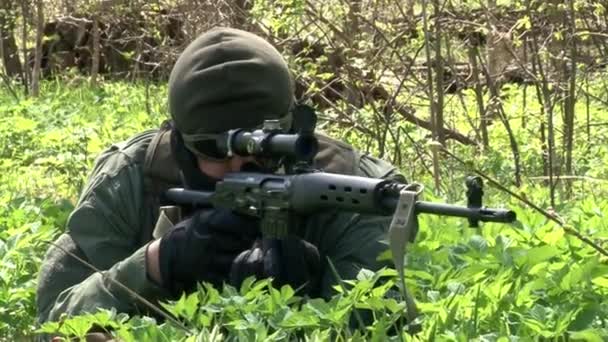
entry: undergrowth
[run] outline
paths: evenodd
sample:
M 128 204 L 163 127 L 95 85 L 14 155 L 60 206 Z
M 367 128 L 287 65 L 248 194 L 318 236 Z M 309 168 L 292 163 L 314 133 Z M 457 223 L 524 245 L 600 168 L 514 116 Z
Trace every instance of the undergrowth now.
M 411 336 L 403 316 L 405 305 L 401 298 L 386 296 L 386 292 L 396 281 L 396 271 L 388 269 L 375 273 L 363 269 L 356 280 L 345 280 L 347 287 L 336 286 L 337 295 L 329 301 L 299 298 L 289 286 L 274 290 L 267 281 L 248 281 L 239 289 L 230 288 L 215 289 L 204 284 L 195 293 L 163 306 L 177 317 L 187 329 L 148 317 L 129 316 L 111 311 L 102 311 L 39 326 L 35 320 L 35 293 L 37 273 L 47 245 L 62 231 L 96 155 L 104 148 L 142 130 L 157 126 L 166 118 L 165 107 L 166 87 L 152 85 L 148 99 L 143 85 L 108 83 L 97 89 L 47 82 L 39 99 L 11 97 L 10 93 L 0 93 L 0 254 L 0 340 L 31 340 L 37 331 L 80 337 L 94 325 L 107 327 L 123 341 L 160 340 L 304 340 L 311 341 L 373 340 L 522 341 L 538 339 L 601 341 L 608 337 L 608 262 L 592 249 L 564 232 L 560 227 L 493 188 L 486 188 L 486 206 L 505 206 L 517 211 L 519 221 L 515 225 L 485 224 L 479 229 L 469 228 L 464 220 L 425 215 L 419 217 L 420 231 L 415 244 L 410 245 L 407 255 L 406 281 L 420 308 L 419 333 Z M 593 129 L 593 139 L 578 134 L 575 155 L 576 173 L 588 178 L 572 183 L 568 193 L 560 186 L 558 204 L 553 210 L 578 230 L 600 244 L 608 240 L 606 186 L 608 130 L 601 125 Z M 391 151 L 399 144 L 402 153 L 400 167 L 407 178 L 428 184 L 425 200 L 446 201 L 464 204 L 462 180 L 471 171 L 446 158 L 442 160 L 442 186 L 437 190 L 423 163 L 429 163 L 426 132 L 399 122 L 416 143 L 392 142 Z M 542 159 L 540 143 L 534 138 L 539 123 L 529 122 L 524 126 L 514 119 L 525 175 L 524 184 L 515 190 L 542 207 L 548 207 L 548 191 L 542 181 L 537 180 Z M 513 173 L 507 138 L 502 129 L 492 129 L 492 149 L 480 154 L 476 148 L 449 144 L 449 149 L 510 187 Z M 325 130 L 373 154 L 379 151 L 365 137 L 331 124 Z M 606 116 L 601 108 L 595 108 L 592 115 L 599 121 Z M 517 111 L 518 97 L 513 95 L 507 108 Z M 467 132 L 464 120 L 455 120 L 456 129 Z M 384 158 L 393 159 L 394 154 L 386 153 Z M 360 328 L 357 314 L 365 322 Z M 422 149 L 422 158 L 414 149 Z

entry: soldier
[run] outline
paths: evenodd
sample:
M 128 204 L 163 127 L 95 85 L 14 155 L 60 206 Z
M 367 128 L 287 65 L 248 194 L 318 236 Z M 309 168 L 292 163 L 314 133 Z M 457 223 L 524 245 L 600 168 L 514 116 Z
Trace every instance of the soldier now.
M 198 282 L 208 282 L 216 286 L 228 283 L 237 286 L 248 276 L 264 277 L 264 261 L 278 266 L 277 285 L 289 284 L 307 296 L 329 298 L 337 281 L 328 266 L 328 258 L 334 264 L 341 279 L 353 279 L 361 268 L 376 270 L 382 265 L 375 259 L 387 247 L 383 243 L 391 218 L 330 211 L 309 217 L 294 237 L 282 241 L 276 248 L 279 253 L 270 253 L 257 243 L 260 235 L 257 219 L 220 209 L 188 212 L 188 208 L 183 208 L 183 221 L 158 209 L 165 204 L 162 194 L 167 188 L 176 187 L 212 191 L 216 181 L 228 172 L 261 170 L 262 166 L 252 157 L 221 155 L 210 137 L 231 129 L 259 127 L 265 119 L 279 119 L 283 128 L 289 129 L 294 105 L 293 83 L 285 61 L 274 47 L 256 35 L 235 29 L 216 28 L 201 35 L 186 48 L 174 66 L 169 81 L 169 107 L 171 118 L 160 129 L 143 132 L 124 142 L 113 145 L 97 158 L 95 166 L 75 208 L 68 220 L 66 230 L 55 243 L 103 271 L 98 274 L 57 247 L 49 248 L 40 272 L 37 296 L 39 322 L 58 320 L 63 313 L 72 316 L 105 308 L 133 314 L 145 312 L 144 308 L 112 280 L 118 281 L 152 302 L 170 299 L 195 289 Z M 314 166 L 327 172 L 379 178 L 402 177 L 391 164 L 356 151 L 348 145 L 318 133 L 319 151 L 314 160 Z

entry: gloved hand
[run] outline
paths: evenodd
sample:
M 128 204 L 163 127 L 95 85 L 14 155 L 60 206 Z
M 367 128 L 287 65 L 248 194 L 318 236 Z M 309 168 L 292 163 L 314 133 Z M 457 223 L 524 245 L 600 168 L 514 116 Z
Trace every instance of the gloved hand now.
M 269 239 L 257 240 L 253 247 L 239 254 L 232 264 L 230 275 L 230 284 L 238 288 L 246 277 L 254 276 L 259 279 L 274 277 L 273 286 L 278 287 L 288 284 L 294 289 L 301 289 L 297 294 L 314 296 L 318 289 L 321 273 L 320 255 L 318 249 L 313 245 L 297 237 L 290 237 L 283 239 Z
M 217 286 L 228 281 L 229 274 L 232 263 L 236 256 L 242 252 L 251 248 L 256 238 L 260 236 L 259 229 L 259 219 L 233 213 L 232 211 L 223 209 L 214 209 L 196 212 L 191 218 L 179 223 L 161 239 L 159 250 L 159 266 L 163 286 L 176 296 L 183 291 L 190 291 L 194 289 L 197 282 L 205 281 Z

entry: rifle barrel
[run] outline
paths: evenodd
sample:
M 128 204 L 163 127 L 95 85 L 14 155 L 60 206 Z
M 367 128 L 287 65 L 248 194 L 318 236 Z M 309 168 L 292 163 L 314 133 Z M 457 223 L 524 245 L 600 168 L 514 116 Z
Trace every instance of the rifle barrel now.
M 166 198 L 171 201 L 180 204 L 188 204 L 194 206 L 207 206 L 211 205 L 211 198 L 214 192 L 206 192 L 200 191 L 190 190 L 179 188 L 170 188 L 165 193 Z
M 423 201 L 417 201 L 415 207 L 416 213 L 432 214 L 467 218 L 484 222 L 489 222 L 510 223 L 516 221 L 516 213 L 513 211 L 504 209 L 486 208 L 472 208 L 448 204 Z M 392 209 L 393 211 L 397 204 L 397 198 L 393 197 L 389 198 L 385 198 L 382 202 L 384 207 Z
M 510 210 L 487 208 L 484 207 L 480 208 L 471 208 L 447 204 L 418 201 L 415 208 L 416 212 L 432 214 L 453 216 L 467 218 L 484 222 L 498 222 L 505 223 L 514 222 L 516 219 L 516 213 Z

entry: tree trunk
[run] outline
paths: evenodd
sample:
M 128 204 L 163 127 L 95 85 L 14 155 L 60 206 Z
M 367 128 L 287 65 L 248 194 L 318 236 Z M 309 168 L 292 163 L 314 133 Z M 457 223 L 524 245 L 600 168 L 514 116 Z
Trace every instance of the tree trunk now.
M 343 29 L 344 35 L 344 45 L 350 48 L 344 53 L 344 57 L 348 60 L 351 57 L 357 57 L 357 51 L 353 48 L 357 42 L 357 37 L 360 33 L 360 24 L 358 15 L 361 13 L 361 0 L 346 0 L 348 7 L 348 11 L 345 20 Z M 344 92 L 347 102 L 356 106 L 360 106 L 364 105 L 365 99 L 362 99 L 360 88 L 357 84 L 357 76 L 352 77 L 351 73 L 348 70 L 344 78 Z M 348 108 L 349 114 L 352 114 L 354 108 L 352 106 Z M 383 142 L 379 141 L 379 145 L 382 149 Z M 379 132 L 379 136 L 384 133 Z
M 475 86 L 475 96 L 479 113 L 479 128 L 481 132 L 482 144 L 483 148 L 487 150 L 489 147 L 489 140 L 486 117 L 487 118 L 486 108 L 484 104 L 483 91 L 482 85 L 479 78 L 479 74 L 480 70 L 477 62 L 479 51 L 477 45 L 468 49 L 469 56 L 469 60 L 472 69 L 471 72 Z
M 42 48 L 43 31 L 44 25 L 43 4 L 43 0 L 37 0 L 36 3 L 37 20 L 36 23 L 37 24 L 36 37 L 35 58 L 34 65 L 32 73 L 31 95 L 35 97 L 39 96 L 39 87 L 41 72 Z
M 486 49 L 487 59 L 486 57 L 487 64 L 487 68 L 489 72 L 492 79 L 495 79 L 499 73 L 499 69 L 498 62 L 499 58 L 497 55 L 500 49 L 497 49 L 497 46 L 500 42 L 500 37 L 494 29 L 495 27 L 492 13 L 496 13 L 496 0 L 487 0 L 487 11 L 486 15 L 488 32 L 487 37 Z
M 432 126 L 433 138 L 436 138 L 436 130 L 437 124 L 436 119 L 437 103 L 434 98 L 434 88 L 432 70 L 431 43 L 431 39 L 429 30 L 428 15 L 428 4 L 427 0 L 422 0 L 422 12 L 424 31 L 424 38 L 425 42 L 424 46 L 425 50 L 427 65 L 427 75 L 428 93 L 430 105 L 431 122 Z M 440 188 L 440 180 L 441 178 L 439 164 L 439 154 L 437 149 L 432 149 L 433 157 L 433 173 L 436 193 L 439 194 Z
M 511 127 L 508 116 L 507 116 L 502 103 L 500 95 L 500 91 L 497 86 L 497 82 L 492 78 L 488 69 L 484 67 L 484 72 L 490 95 L 490 99 L 488 100 L 487 111 L 498 117 L 503 124 L 507 132 L 510 146 L 514 162 L 514 171 L 515 175 L 514 184 L 518 187 L 520 187 L 522 183 L 521 176 L 521 166 L 519 148 L 513 129 Z
M 531 52 L 533 72 L 537 77 L 538 81 L 534 82 L 537 89 L 538 98 L 542 100 L 542 112 L 546 115 L 547 131 L 546 139 L 547 141 L 547 148 L 546 157 L 547 165 L 546 169 L 549 182 L 548 184 L 550 192 L 550 202 L 552 207 L 555 207 L 555 180 L 554 182 L 555 171 L 554 162 L 555 164 L 554 144 L 554 103 L 545 68 L 540 56 L 540 49 L 538 39 L 534 34 L 531 37 L 532 48 Z M 528 16 L 531 18 L 531 22 L 535 22 L 531 6 L 531 1 L 527 0 L 526 4 Z
M 361 11 L 361 0 L 347 0 L 348 6 L 348 11 L 344 30 L 346 35 L 350 40 L 348 43 L 351 44 L 354 42 L 359 34 L 360 28 L 358 15 L 360 15 Z
M 436 106 L 434 114 L 434 138 L 443 145 L 445 144 L 444 121 L 443 109 L 444 107 L 444 62 L 441 48 L 442 36 L 440 23 L 441 9 L 439 0 L 434 0 L 435 20 L 435 30 L 434 39 L 435 43 L 434 48 L 435 65 L 436 69 L 435 73 L 436 79 Z
M 572 154 L 574 135 L 574 122 L 576 98 L 576 64 L 577 60 L 576 31 L 574 0 L 569 0 L 570 9 L 569 14 L 570 19 L 568 24 L 570 33 L 569 41 L 570 49 L 570 59 L 564 62 L 564 70 L 567 74 L 569 78 L 569 88 L 566 95 L 564 105 L 564 137 L 565 159 L 565 175 L 572 175 Z
M 522 87 L 522 117 L 521 122 L 522 128 L 526 128 L 527 122 L 527 113 L 528 115 L 527 106 L 527 91 L 528 85 L 524 83 Z M 526 66 L 528 62 L 528 50 L 527 37 L 525 37 L 522 45 L 523 51 L 523 60 L 525 64 Z
M 486 39 L 486 55 L 485 62 L 486 66 L 484 68 L 488 71 L 491 82 L 495 82 L 501 71 L 499 64 L 500 56 L 499 58 L 500 49 L 498 47 L 501 42 L 500 34 L 495 29 L 496 27 L 494 13 L 496 13 L 496 0 L 487 0 L 487 5 L 485 14 L 487 23 L 486 27 L 488 31 Z M 490 125 L 492 120 L 494 120 L 496 112 L 487 109 L 484 118 L 486 127 Z
M 0 7 L 0 57 L 5 69 L 6 75 L 12 78 L 22 76 L 22 65 L 18 53 L 18 49 L 14 35 L 15 21 L 16 16 L 12 8 L 13 0 L 2 0 Z
M 591 117 L 590 110 L 591 102 L 589 90 L 589 74 L 585 79 L 585 97 L 586 119 L 586 126 L 587 144 L 591 146 L 592 142 L 591 129 Z
M 29 69 L 31 66 L 28 59 L 27 44 L 27 34 L 28 30 L 27 23 L 27 18 L 29 17 L 29 13 L 28 2 L 25 0 L 20 1 L 22 16 L 21 41 L 22 46 L 23 64 L 24 62 L 23 78 L 24 94 L 27 95 L 29 88 L 29 82 L 30 76 Z
M 99 72 L 100 62 L 100 37 L 99 18 L 96 14 L 93 19 L 93 23 L 92 32 L 93 36 L 92 57 L 91 71 L 90 86 L 95 88 L 97 85 L 97 81 Z

